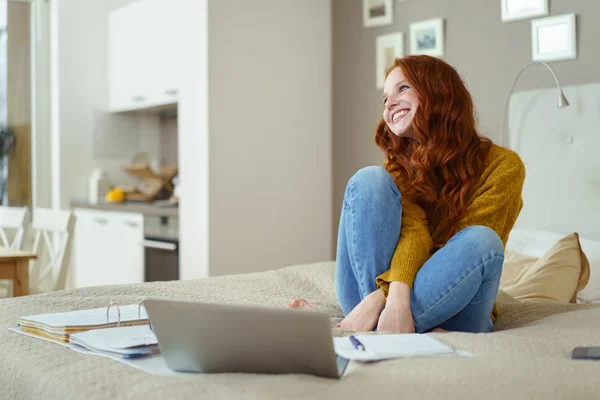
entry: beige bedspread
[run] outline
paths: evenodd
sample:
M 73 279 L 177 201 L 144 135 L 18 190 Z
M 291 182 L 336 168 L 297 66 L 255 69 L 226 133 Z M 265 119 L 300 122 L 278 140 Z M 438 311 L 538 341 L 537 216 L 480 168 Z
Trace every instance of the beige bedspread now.
M 22 336 L 8 331 L 22 315 L 101 307 L 113 300 L 122 304 L 137 302 L 142 296 L 162 296 L 222 302 L 285 306 L 295 295 L 306 298 L 335 317 L 341 317 L 341 312 L 336 303 L 333 286 L 333 263 L 323 263 L 290 267 L 277 271 L 190 281 L 90 288 L 39 295 L 22 298 L 0 300 L 0 399 L 96 399 L 103 398 L 158 399 L 190 398 L 205 399 L 233 399 L 237 398 L 270 399 L 297 398 L 305 399 L 418 398 L 447 399 L 600 399 L 600 362 L 569 360 L 573 347 L 584 345 L 600 345 L 600 305 L 521 304 L 501 292 L 498 301 L 501 313 L 493 334 L 434 334 L 440 339 L 457 348 L 477 354 L 475 358 L 393 360 L 365 366 L 354 364 L 340 381 L 301 375 L 272 376 L 268 375 L 234 374 L 199 375 L 190 377 L 171 377 L 153 376 L 106 358 L 83 355 L 58 345 Z M 347 333 L 337 330 L 336 335 Z

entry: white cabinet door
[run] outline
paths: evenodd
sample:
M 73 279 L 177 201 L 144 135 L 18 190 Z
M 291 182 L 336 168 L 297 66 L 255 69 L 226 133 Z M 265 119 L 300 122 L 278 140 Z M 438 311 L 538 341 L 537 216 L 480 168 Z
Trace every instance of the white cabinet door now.
M 75 211 L 76 221 L 71 268 L 72 284 L 74 288 L 101 285 L 142 283 L 144 279 L 143 219 L 142 214 L 137 214 L 78 209 Z
M 138 108 L 150 99 L 150 75 L 148 62 L 150 42 L 149 35 L 150 31 L 149 27 L 150 3 L 146 0 L 131 4 L 110 13 L 109 20 L 109 64 L 110 110 L 117 111 Z
M 111 219 L 111 232 L 113 236 L 111 239 L 112 246 L 110 250 L 115 263 L 111 267 L 111 279 L 118 283 L 125 284 L 142 283 L 144 279 L 143 218 L 142 214 L 117 213 Z
M 148 64 L 152 69 L 151 90 L 152 101 L 159 104 L 175 103 L 178 97 L 180 70 L 181 39 L 179 39 L 181 27 L 180 18 L 181 13 L 186 11 L 184 1 L 180 0 L 150 0 L 150 19 L 152 51 Z
M 73 244 L 73 255 L 71 265 L 72 284 L 73 288 L 92 286 L 104 283 L 105 279 L 105 266 L 110 262 L 106 248 L 110 243 L 109 219 L 102 213 L 85 210 L 76 210 L 75 213 L 76 220 Z

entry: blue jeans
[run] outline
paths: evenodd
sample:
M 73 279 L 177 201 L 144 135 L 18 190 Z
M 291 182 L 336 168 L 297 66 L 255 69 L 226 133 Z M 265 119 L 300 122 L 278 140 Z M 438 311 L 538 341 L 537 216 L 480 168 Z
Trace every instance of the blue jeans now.
M 411 293 L 410 304 L 416 332 L 421 333 L 437 327 L 453 331 L 474 332 L 488 332 L 492 330 L 491 314 L 498 290 L 504 257 L 503 243 L 494 231 L 485 226 L 470 226 L 456 234 L 421 267 L 416 276 Z M 399 239 L 401 227 L 402 197 L 390 174 L 382 167 L 368 167 L 360 170 L 350 179 L 346 188 L 338 235 L 335 287 L 338 300 L 345 315 L 354 309 L 367 295 L 376 290 L 376 277 L 388 270 Z

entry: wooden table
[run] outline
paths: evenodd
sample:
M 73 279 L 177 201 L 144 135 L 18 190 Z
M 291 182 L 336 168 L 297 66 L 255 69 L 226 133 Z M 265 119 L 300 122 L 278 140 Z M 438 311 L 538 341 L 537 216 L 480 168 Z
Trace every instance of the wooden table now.
M 29 295 L 29 260 L 37 258 L 36 254 L 24 251 L 16 250 L 0 247 L 0 280 L 10 280 L 14 282 L 13 289 L 14 297 Z

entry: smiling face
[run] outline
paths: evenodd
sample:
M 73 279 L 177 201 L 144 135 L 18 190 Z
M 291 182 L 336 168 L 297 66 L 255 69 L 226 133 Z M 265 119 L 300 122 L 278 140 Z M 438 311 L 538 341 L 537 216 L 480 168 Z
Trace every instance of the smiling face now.
M 402 72 L 400 67 L 395 67 L 388 75 L 384 83 L 383 94 L 383 103 L 384 105 L 383 118 L 390 130 L 397 136 L 401 136 L 410 137 L 413 130 L 412 123 L 413 118 L 418 108 L 419 102 L 417 93 L 407 81 Z

